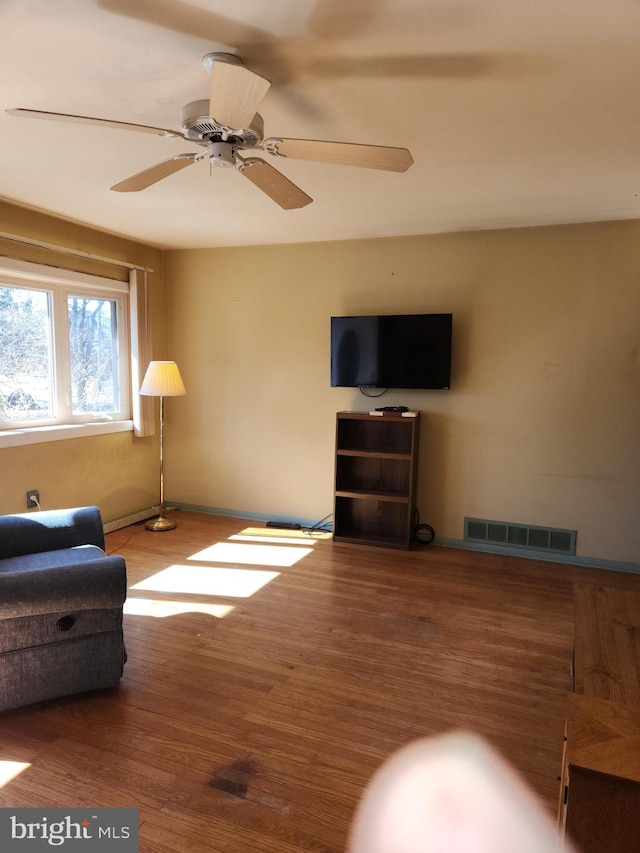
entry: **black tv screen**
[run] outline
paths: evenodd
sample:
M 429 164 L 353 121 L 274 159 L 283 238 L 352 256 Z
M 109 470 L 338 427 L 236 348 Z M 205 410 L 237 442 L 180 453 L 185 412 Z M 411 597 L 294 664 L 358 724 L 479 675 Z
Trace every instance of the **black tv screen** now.
M 331 317 L 331 387 L 363 387 L 413 389 L 450 389 L 452 313 Z

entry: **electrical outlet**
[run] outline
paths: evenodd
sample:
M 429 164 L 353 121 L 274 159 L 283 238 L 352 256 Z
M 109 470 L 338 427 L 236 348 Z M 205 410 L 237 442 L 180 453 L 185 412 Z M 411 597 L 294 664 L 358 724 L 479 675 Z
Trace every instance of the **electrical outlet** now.
M 26 492 L 26 496 L 27 508 L 32 509 L 39 507 L 36 501 L 39 502 L 40 499 L 39 490 L 30 490 Z M 32 499 L 35 498 L 35 500 Z

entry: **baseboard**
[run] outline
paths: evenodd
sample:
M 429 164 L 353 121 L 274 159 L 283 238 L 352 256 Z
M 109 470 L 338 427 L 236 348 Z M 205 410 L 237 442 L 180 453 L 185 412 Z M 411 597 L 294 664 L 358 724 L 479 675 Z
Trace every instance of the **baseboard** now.
M 103 525 L 105 534 L 109 533 L 122 528 L 150 518 L 159 514 L 159 507 L 155 506 L 140 511 L 108 522 Z
M 510 546 L 488 545 L 463 540 L 435 537 L 433 544 L 451 548 L 551 562 L 613 571 L 640 574 L 640 564 L 571 555 L 536 553 L 529 550 Z M 167 502 L 165 507 L 181 510 L 259 521 L 278 520 L 297 523 L 302 527 L 309 528 L 319 523 L 317 519 L 313 519 L 243 511 L 224 508 L 176 502 Z M 156 506 L 110 522 L 104 525 L 105 534 L 157 515 L 160 508 Z M 332 525 L 327 524 L 327 530 Z
M 298 517 L 287 516 L 276 513 L 269 514 L 236 510 L 225 508 L 198 505 L 176 502 L 167 502 L 167 507 L 173 507 L 180 510 L 198 512 L 208 514 L 240 518 L 248 520 L 263 521 L 276 520 L 299 524 L 303 528 L 310 528 L 320 523 L 318 519 L 310 519 Z M 329 530 L 331 527 L 330 521 L 323 524 L 323 528 Z
M 510 546 L 489 545 L 461 540 L 436 537 L 433 544 L 459 549 L 475 551 L 535 560 L 567 564 L 577 566 L 640 574 L 640 564 L 614 561 L 597 558 L 592 558 L 575 555 L 564 555 L 556 553 L 534 552 L 528 549 L 521 549 Z

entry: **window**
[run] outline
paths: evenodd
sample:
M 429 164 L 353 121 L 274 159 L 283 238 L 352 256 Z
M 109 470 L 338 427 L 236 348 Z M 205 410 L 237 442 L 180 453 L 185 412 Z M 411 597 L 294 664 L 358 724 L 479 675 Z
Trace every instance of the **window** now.
M 120 421 L 130 418 L 128 306 L 128 283 L 73 273 L 57 273 L 53 270 L 15 262 L 15 269 L 0 269 L 0 430 L 104 421 Z

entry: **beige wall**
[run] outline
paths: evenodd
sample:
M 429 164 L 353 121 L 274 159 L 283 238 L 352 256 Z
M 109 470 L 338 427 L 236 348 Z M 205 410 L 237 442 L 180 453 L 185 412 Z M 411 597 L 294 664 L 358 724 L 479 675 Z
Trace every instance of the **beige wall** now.
M 170 501 L 272 516 L 318 519 L 331 512 L 335 411 L 373 407 L 357 390 L 329 388 L 329 317 L 334 314 L 453 311 L 455 317 L 452 391 L 390 391 L 380 403 L 408 405 L 423 412 L 418 500 L 422 520 L 432 524 L 441 538 L 462 539 L 464 516 L 577 529 L 580 556 L 640 563 L 640 221 L 336 243 L 169 252 L 166 257 L 167 356 L 178 361 L 189 395 L 167 402 L 167 496 Z
M 315 520 L 331 512 L 335 411 L 373 407 L 357 390 L 329 388 L 329 318 L 332 314 L 454 311 L 453 386 L 451 392 L 389 392 L 380 402 L 407 405 L 423 412 L 419 492 L 420 515 L 444 538 L 461 539 L 464 515 L 577 529 L 580 556 L 640 563 L 640 333 L 640 222 L 616 223 L 321 244 L 172 252 L 168 253 L 0 201 L 0 230 L 150 267 L 156 356 L 177 359 L 187 386 L 187 397 L 166 400 L 166 494 L 169 501 L 254 514 Z M 98 503 L 107 521 L 141 510 L 157 500 L 157 439 L 137 439 L 127 433 L 0 449 L 0 513 L 23 511 L 25 490 L 38 487 L 45 507 Z M 0 241 L 0 253 L 102 274 L 114 274 L 102 266 Z
M 26 490 L 38 488 L 43 509 L 91 504 L 99 505 L 105 522 L 114 520 L 158 502 L 158 452 L 157 437 L 139 439 L 129 432 L 0 449 L 0 513 L 26 512 Z M 151 286 L 151 308 L 154 321 L 154 347 L 161 358 L 164 338 L 162 255 L 158 250 L 37 212 L 0 201 L 0 231 L 59 245 L 151 268 L 155 271 L 149 278 Z M 128 274 L 126 270 L 26 246 L 0 239 L 0 254 L 126 280 Z

